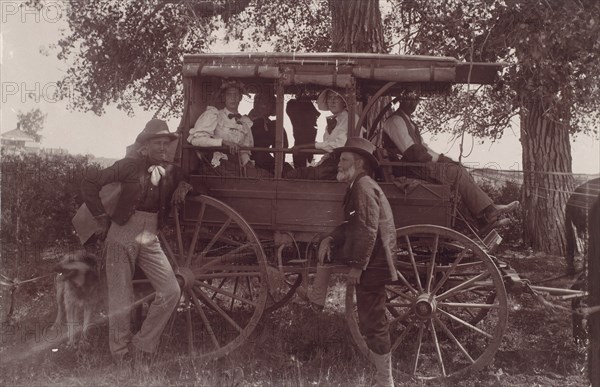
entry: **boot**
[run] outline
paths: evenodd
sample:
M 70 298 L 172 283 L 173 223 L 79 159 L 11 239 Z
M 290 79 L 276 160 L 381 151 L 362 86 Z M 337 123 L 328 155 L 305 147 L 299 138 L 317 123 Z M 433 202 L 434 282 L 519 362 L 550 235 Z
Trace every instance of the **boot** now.
M 309 303 L 311 309 L 318 311 L 323 311 L 328 290 L 328 283 L 332 268 L 318 264 L 313 284 L 310 288 L 302 286 L 297 289 L 296 293 L 300 298 Z
M 483 212 L 482 216 L 486 223 L 491 223 L 498 219 L 502 215 L 516 210 L 519 206 L 519 201 L 514 201 L 506 205 L 502 205 L 492 204 L 485 208 Z
M 371 357 L 372 361 L 376 368 L 375 382 L 375 386 L 380 387 L 394 387 L 392 372 L 391 361 L 391 353 L 388 353 L 380 355 L 373 352 L 371 352 Z

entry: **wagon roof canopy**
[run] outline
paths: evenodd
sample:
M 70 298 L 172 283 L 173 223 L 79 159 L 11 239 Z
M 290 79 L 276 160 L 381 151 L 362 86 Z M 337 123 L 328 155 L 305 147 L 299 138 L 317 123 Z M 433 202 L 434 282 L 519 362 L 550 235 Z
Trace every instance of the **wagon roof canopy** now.
M 183 77 L 208 76 L 281 80 L 288 85 L 311 83 L 324 86 L 351 87 L 353 78 L 358 81 L 445 84 L 461 83 L 492 84 L 497 80 L 499 70 L 503 67 L 502 63 L 461 62 L 451 57 L 417 56 L 382 54 L 354 53 L 292 53 L 240 52 L 241 53 L 197 54 L 184 56 Z

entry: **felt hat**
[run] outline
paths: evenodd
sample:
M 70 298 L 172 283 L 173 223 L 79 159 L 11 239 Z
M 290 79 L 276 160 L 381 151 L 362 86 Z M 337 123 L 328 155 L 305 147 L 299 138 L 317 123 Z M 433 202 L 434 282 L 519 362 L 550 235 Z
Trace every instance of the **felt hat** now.
M 331 92 L 335 94 L 341 98 L 347 106 L 347 102 L 346 100 L 342 94 L 332 89 L 324 89 L 319 95 L 317 99 L 317 106 L 319 110 L 324 111 L 328 111 L 329 109 L 327 105 L 327 98 L 328 92 Z
M 160 137 L 168 137 L 171 141 L 176 139 L 179 137 L 179 133 L 170 132 L 167 124 L 165 121 L 158 119 L 152 119 L 148 121 L 143 130 L 136 138 L 135 142 L 139 144 L 143 144 L 149 140 Z
M 367 159 L 373 168 L 377 168 L 380 164 L 374 155 L 374 153 L 376 146 L 368 140 L 361 137 L 349 137 L 344 146 L 339 148 L 333 149 L 335 153 L 339 154 L 343 152 L 351 152 L 356 153 L 362 156 Z

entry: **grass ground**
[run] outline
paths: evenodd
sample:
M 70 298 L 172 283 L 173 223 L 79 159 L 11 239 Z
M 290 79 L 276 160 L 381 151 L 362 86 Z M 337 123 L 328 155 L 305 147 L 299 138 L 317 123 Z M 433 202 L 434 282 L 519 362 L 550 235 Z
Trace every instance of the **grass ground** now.
M 17 291 L 16 308 L 12 322 L 2 325 L 1 347 L 0 385 L 5 386 L 165 386 L 370 386 L 373 382 L 373 371 L 352 341 L 342 312 L 344 288 L 341 283 L 334 287 L 328 299 L 328 305 L 323 313 L 312 312 L 296 298 L 282 308 L 264 317 L 256 330 L 242 347 L 223 359 L 205 362 L 185 353 L 185 344 L 172 337 L 164 337 L 165 347 L 151 368 L 132 369 L 115 367 L 109 355 L 105 326 L 101 326 L 91 334 L 92 344 L 91 350 L 77 352 L 41 333 L 36 342 L 48 345 L 35 347 L 30 344 L 39 330 L 52 324 L 55 312 L 52 281 L 43 281 L 33 286 L 23 287 Z M 579 386 L 588 384 L 585 374 L 585 346 L 575 343 L 571 336 L 571 322 L 569 313 L 561 309 L 550 309 L 529 294 L 512 294 L 508 329 L 492 364 L 481 372 L 463 379 L 440 382 L 402 381 L 402 385 L 493 386 Z M 564 262 L 559 258 L 506 250 L 499 258 L 507 261 L 522 275 L 534 281 L 563 274 Z M 564 278 L 551 282 L 547 286 L 566 287 L 570 281 Z M 6 297 L 3 293 L 2 304 L 5 312 Z

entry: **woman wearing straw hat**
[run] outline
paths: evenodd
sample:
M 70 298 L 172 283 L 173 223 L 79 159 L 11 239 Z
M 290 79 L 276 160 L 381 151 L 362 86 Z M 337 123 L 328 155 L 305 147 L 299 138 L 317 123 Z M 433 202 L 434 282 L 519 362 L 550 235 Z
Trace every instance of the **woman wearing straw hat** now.
M 242 82 L 232 80 L 224 80 L 220 89 L 214 97 L 217 101 L 209 101 L 206 111 L 199 116 L 186 141 L 197 147 L 227 147 L 226 151 L 214 151 L 210 163 L 214 169 L 215 174 L 225 176 L 270 177 L 270 172 L 254 167 L 254 162 L 251 158 L 251 151 L 239 147 L 254 147 L 254 141 L 251 129 L 253 122 L 247 115 L 240 115 L 238 108 L 244 94 L 248 95 Z M 224 108 L 218 109 L 216 105 L 220 105 L 220 101 L 224 103 Z M 202 159 L 202 154 L 198 155 Z
M 332 89 L 325 89 L 319 96 L 317 100 L 317 106 L 320 111 L 329 111 L 333 114 L 327 118 L 327 126 L 323 137 L 323 141 L 312 144 L 301 145 L 292 147 L 294 151 L 298 151 L 302 149 L 319 149 L 328 152 L 322 158 L 316 166 L 297 168 L 287 173 L 284 177 L 294 179 L 325 180 L 335 180 L 337 173 L 337 165 L 338 157 L 332 153 L 334 149 L 342 147 L 346 142 L 348 134 L 348 114 L 346 101 L 342 94 Z M 355 120 L 358 121 L 358 115 Z

